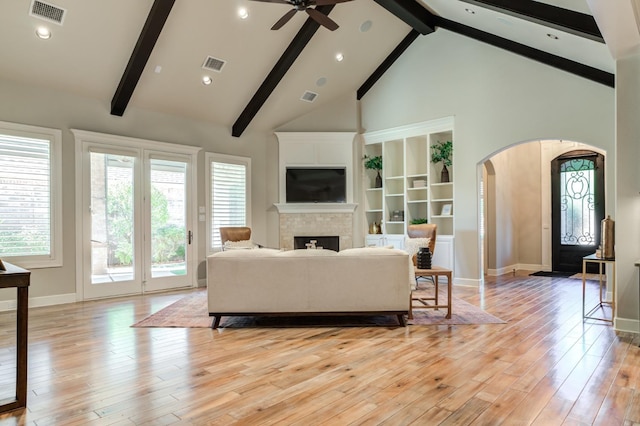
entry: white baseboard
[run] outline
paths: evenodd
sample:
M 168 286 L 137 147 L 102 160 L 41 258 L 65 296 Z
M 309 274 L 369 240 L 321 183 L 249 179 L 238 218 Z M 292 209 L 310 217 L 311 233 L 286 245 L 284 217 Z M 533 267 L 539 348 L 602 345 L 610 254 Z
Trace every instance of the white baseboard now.
M 623 318 L 619 317 L 615 319 L 615 324 L 614 328 L 616 331 L 636 333 L 640 333 L 640 320 Z
M 197 287 L 199 288 L 203 288 L 207 286 L 207 282 L 206 278 L 202 278 L 204 279 L 198 279 L 197 283 Z
M 458 278 L 454 277 L 454 285 L 459 286 L 465 286 L 479 288 L 482 284 L 482 280 L 478 279 L 472 279 Z
M 543 265 L 533 264 L 516 264 L 497 269 L 487 269 L 487 276 L 498 276 L 507 274 L 512 273 L 516 270 L 535 271 L 551 271 L 551 268 Z
M 77 301 L 75 292 L 70 294 L 67 294 L 29 298 L 29 306 L 30 308 L 56 305 L 69 303 L 73 303 Z M 16 300 L 7 300 L 5 301 L 0 301 L 0 311 L 8 311 L 15 310 L 17 305 Z

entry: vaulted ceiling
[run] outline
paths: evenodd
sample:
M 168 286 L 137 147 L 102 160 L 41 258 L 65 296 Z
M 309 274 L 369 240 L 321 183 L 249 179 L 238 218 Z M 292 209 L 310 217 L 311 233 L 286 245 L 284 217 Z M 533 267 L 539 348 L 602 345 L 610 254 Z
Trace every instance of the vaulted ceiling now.
M 304 13 L 298 13 L 278 31 L 269 29 L 291 6 L 247 0 L 116 0 L 102 1 L 66 0 L 42 1 L 63 9 L 63 22 L 58 24 L 30 15 L 33 0 L 3 0 L 0 10 L 0 78 L 98 99 L 105 105 L 105 114 L 126 115 L 129 108 L 145 109 L 211 122 L 227 127 L 234 136 L 239 136 L 248 128 L 271 130 L 349 93 L 361 99 L 392 64 L 415 41 L 435 31 L 452 31 L 478 40 L 608 86 L 614 86 L 615 63 L 586 0 L 356 0 L 331 6 L 318 6 L 318 10 L 328 14 L 341 27 L 333 32 L 321 27 Z M 202 68 L 208 56 L 224 62 L 219 72 Z M 36 38 L 35 31 L 40 25 L 48 26 L 52 35 L 47 41 Z M 306 91 L 318 94 L 313 103 L 301 100 Z M 249 16 L 242 20 L 237 13 L 242 6 Z M 213 81 L 208 86 L 202 83 L 204 75 Z M 345 57 L 341 63 L 334 58 L 339 52 Z

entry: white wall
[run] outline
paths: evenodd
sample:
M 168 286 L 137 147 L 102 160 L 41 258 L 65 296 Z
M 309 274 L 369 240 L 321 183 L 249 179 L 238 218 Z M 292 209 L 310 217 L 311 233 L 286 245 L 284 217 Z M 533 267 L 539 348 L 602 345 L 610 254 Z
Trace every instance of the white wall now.
M 506 147 L 519 142 L 543 139 L 558 139 L 578 141 L 602 148 L 609 153 L 614 153 L 614 91 L 610 88 L 447 31 L 439 28 L 434 34 L 420 37 L 387 72 L 362 100 L 362 127 L 367 131 L 384 129 L 447 116 L 455 116 L 454 146 L 456 215 L 455 220 L 456 269 L 455 274 L 457 284 L 479 284 L 482 279 L 482 266 L 479 262 L 478 219 L 478 181 L 477 165 Z M 613 175 L 608 180 L 613 184 Z

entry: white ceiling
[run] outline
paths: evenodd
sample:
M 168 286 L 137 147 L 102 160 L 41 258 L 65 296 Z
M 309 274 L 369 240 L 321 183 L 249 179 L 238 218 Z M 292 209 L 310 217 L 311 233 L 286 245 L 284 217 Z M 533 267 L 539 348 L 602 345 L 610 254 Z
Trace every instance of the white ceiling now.
M 176 2 L 129 104 L 129 108 L 142 108 L 217 123 L 230 129 L 267 75 L 299 30 L 308 15 L 300 12 L 278 32 L 269 29 L 289 8 L 285 5 L 241 0 L 183 0 Z M 105 106 L 105 114 L 109 113 L 111 101 L 154 0 L 55 0 L 48 2 L 67 10 L 63 25 L 51 24 L 28 15 L 31 0 L 3 0 L 0 9 L 0 78 L 61 90 L 100 100 Z M 334 33 L 321 27 L 248 127 L 263 130 L 274 129 L 334 99 L 355 91 L 409 32 L 411 28 L 372 0 L 356 0 L 336 5 L 329 16 L 341 26 Z M 610 72 L 615 68 L 611 54 L 605 45 L 455 0 L 418 0 L 429 9 L 446 18 Z M 549 0 L 543 2 L 586 13 L 590 10 L 586 0 Z M 221 73 L 207 72 L 200 67 L 208 55 L 227 61 Z M 53 33 L 49 40 L 40 40 L 35 35 L 35 29 L 42 24 L 48 25 Z M 306 89 L 319 94 L 314 104 L 298 100 Z M 249 19 L 239 20 L 237 9 L 242 6 L 249 10 Z M 368 19 L 374 24 L 368 32 L 361 32 L 359 26 Z M 204 74 L 210 74 L 214 83 L 205 87 L 200 81 Z M 336 52 L 342 52 L 346 59 L 340 63 L 334 60 Z M 320 87 L 316 83 L 323 76 L 328 82 Z M 547 37 L 547 33 L 557 34 L 558 41 Z M 475 10 L 474 16 L 464 11 L 466 7 Z M 161 66 L 161 73 L 155 73 L 156 66 Z

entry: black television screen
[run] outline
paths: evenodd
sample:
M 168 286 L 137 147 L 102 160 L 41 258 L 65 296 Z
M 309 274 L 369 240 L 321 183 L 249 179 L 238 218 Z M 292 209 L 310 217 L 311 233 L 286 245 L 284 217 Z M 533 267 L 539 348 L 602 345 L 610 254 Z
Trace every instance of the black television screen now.
M 306 202 L 311 203 L 342 203 L 346 202 L 346 172 L 345 168 L 286 168 L 286 203 Z

